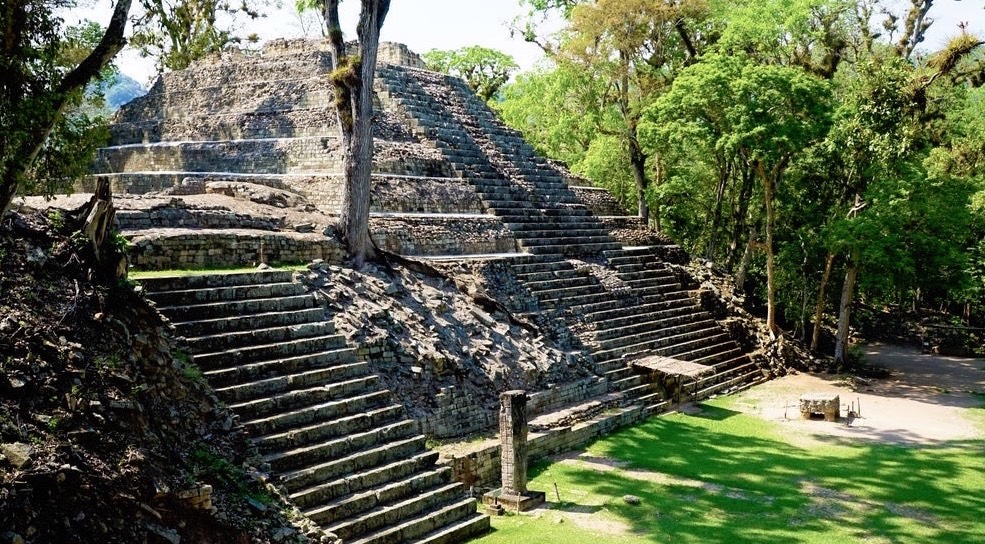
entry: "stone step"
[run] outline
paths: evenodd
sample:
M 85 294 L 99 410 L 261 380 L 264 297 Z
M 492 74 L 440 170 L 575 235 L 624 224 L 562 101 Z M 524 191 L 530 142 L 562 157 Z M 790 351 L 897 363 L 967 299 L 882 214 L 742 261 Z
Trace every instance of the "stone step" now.
M 722 332 L 713 336 L 705 337 L 678 345 L 662 349 L 658 349 L 657 353 L 665 356 L 689 361 L 695 359 L 705 357 L 709 355 L 730 350 L 734 347 L 734 343 L 726 333 Z
M 345 348 L 309 353 L 291 357 L 249 362 L 242 364 L 218 369 L 205 371 L 204 375 L 213 387 L 222 388 L 250 382 L 280 377 L 285 373 L 298 373 L 318 369 L 332 369 L 332 379 L 343 379 L 364 375 L 368 372 L 369 367 L 367 362 L 356 362 L 356 352 L 355 348 Z
M 660 269 L 660 270 L 648 268 L 642 271 L 624 272 L 618 272 L 619 278 L 626 282 L 641 281 L 662 281 L 671 280 L 677 283 L 677 276 L 668 269 Z
M 241 382 L 234 385 L 216 388 L 216 393 L 225 403 L 234 404 L 253 400 L 266 396 L 276 395 L 293 389 L 304 388 L 322 384 L 341 383 L 366 376 L 368 369 L 367 363 L 354 363 L 349 365 L 333 366 L 313 369 L 297 373 L 278 373 L 273 377 L 252 381 Z
M 168 307 L 195 305 L 208 303 L 252 299 L 287 297 L 304 294 L 304 286 L 298 283 L 286 282 L 284 283 L 271 283 L 233 286 L 220 286 L 182 290 L 175 290 L 155 293 L 150 297 L 160 306 Z
M 558 309 L 571 308 L 587 304 L 596 303 L 612 299 L 614 296 L 612 292 L 601 290 L 601 286 L 599 291 L 594 293 L 585 293 L 584 291 L 568 293 L 564 298 L 548 298 L 556 294 L 550 293 L 542 293 L 543 298 L 538 299 L 542 308 L 551 309 Z
M 453 524 L 458 521 L 476 516 L 476 499 L 467 498 L 429 512 L 425 515 L 411 519 L 348 542 L 346 544 L 398 544 L 408 542 L 418 542 L 418 537 L 436 532 Z
M 526 248 L 529 252 L 539 254 L 563 255 L 570 256 L 594 254 L 609 248 L 621 245 L 617 242 L 598 243 L 571 245 L 555 245 L 526 247 L 524 241 L 518 240 L 521 246 Z
M 351 493 L 327 502 L 323 502 L 316 507 L 304 512 L 309 519 L 322 526 L 326 526 L 380 506 L 393 503 L 409 496 L 442 486 L 451 480 L 452 472 L 451 467 L 443 466 L 413 473 L 408 477 L 396 478 L 383 484 Z
M 273 270 L 269 271 L 244 272 L 236 273 L 216 273 L 181 276 L 167 276 L 143 279 L 139 281 L 144 290 L 149 294 L 167 291 L 217 287 L 225 287 L 241 285 L 254 285 L 272 283 L 284 283 L 292 281 L 295 272 L 290 270 Z
M 612 334 L 617 334 L 620 329 L 638 324 L 654 323 L 669 318 L 689 319 L 704 316 L 704 311 L 693 305 L 687 299 L 688 304 L 681 304 L 676 306 L 660 305 L 658 309 L 653 309 L 648 306 L 637 306 L 621 312 L 615 310 L 586 316 L 586 320 L 592 323 L 596 332 L 596 338 L 602 339 Z M 609 319 L 595 320 L 594 315 L 610 315 Z
M 321 321 L 326 319 L 324 308 L 314 307 L 306 309 L 284 312 L 267 312 L 255 314 L 225 317 L 221 318 L 176 322 L 172 323 L 180 336 L 191 337 L 268 328 L 276 326 L 284 326 Z
M 316 302 L 313 296 L 309 294 L 283 297 L 252 299 L 170 307 L 157 308 L 171 320 L 180 322 L 196 320 L 216 319 L 242 315 L 310 309 L 316 307 Z
M 550 272 L 556 270 L 574 270 L 571 264 L 567 262 L 560 256 L 548 255 L 532 255 L 529 257 L 536 257 L 537 260 L 526 259 L 527 262 L 520 262 L 519 259 L 513 259 L 510 264 L 516 274 L 523 274 L 539 272 Z
M 312 510 L 344 497 L 351 496 L 364 490 L 376 488 L 386 488 L 389 484 L 413 477 L 413 475 L 435 470 L 434 466 L 439 456 L 438 452 L 425 450 L 408 457 L 364 470 L 343 475 L 334 480 L 322 482 L 296 490 L 289 497 L 292 502 L 301 508 Z
M 263 457 L 263 461 L 270 464 L 273 470 L 280 472 L 295 470 L 345 456 L 357 451 L 368 449 L 380 443 L 389 442 L 405 438 L 419 431 L 417 422 L 410 419 L 405 419 L 389 423 L 360 432 L 291 449 L 269 453 Z
M 690 299 L 690 295 L 691 291 L 686 289 L 682 289 L 678 290 L 664 291 L 660 293 L 652 295 L 642 295 L 641 298 L 645 303 L 658 303 L 667 300 L 675 300 L 682 299 L 686 297 Z
M 456 482 L 445 484 L 434 488 L 421 491 L 415 496 L 394 503 L 377 506 L 339 523 L 333 523 L 323 526 L 325 530 L 338 536 L 345 541 L 364 535 L 381 528 L 405 521 L 415 520 L 422 514 L 445 505 L 452 504 L 464 496 L 464 491 L 461 483 Z
M 526 247 L 532 249 L 536 247 L 549 246 L 570 246 L 581 247 L 605 244 L 618 244 L 607 234 L 600 236 L 579 237 L 571 236 L 563 236 L 547 238 L 537 237 L 528 237 L 526 232 L 516 235 L 519 242 Z M 564 233 L 559 231 L 558 234 Z
M 641 318 L 638 322 L 621 327 L 596 331 L 595 338 L 596 343 L 605 348 L 614 346 L 608 343 L 631 337 L 642 338 L 649 334 L 656 334 L 672 331 L 679 327 L 697 325 L 706 326 L 715 322 L 706 315 L 700 312 L 692 314 L 685 314 L 660 318 L 655 320 L 645 320 Z
M 356 452 L 346 456 L 294 471 L 285 472 L 280 475 L 280 480 L 287 489 L 292 492 L 336 479 L 345 474 L 350 474 L 412 456 L 424 450 L 425 437 L 421 434 L 411 437 L 376 445 L 372 448 Z
M 597 361 L 605 361 L 618 358 L 635 353 L 652 352 L 670 357 L 681 358 L 678 354 L 684 353 L 696 347 L 714 343 L 713 339 L 719 335 L 726 336 L 718 325 L 714 325 L 707 328 L 692 330 L 670 336 L 666 336 L 620 346 L 609 349 L 600 349 L 593 354 Z
M 197 353 L 210 351 L 236 349 L 241 346 L 263 344 L 271 344 L 318 336 L 327 336 L 336 334 L 335 327 L 332 321 L 321 320 L 312 322 L 266 328 L 228 332 L 186 338 L 186 342 L 190 349 Z
M 390 392 L 385 390 L 374 391 L 348 398 L 334 400 L 284 413 L 267 416 L 245 422 L 244 425 L 251 436 L 259 436 L 280 433 L 293 429 L 302 428 L 323 421 L 344 417 L 382 407 L 390 402 L 391 396 Z
M 231 404 L 230 408 L 241 417 L 249 419 L 257 419 L 275 414 L 280 414 L 331 401 L 360 395 L 370 391 L 379 384 L 379 377 L 375 375 L 370 375 L 341 382 L 329 383 L 317 386 L 300 389 L 291 389 L 275 395 Z
M 568 307 L 569 301 L 576 300 L 581 300 L 586 297 L 611 296 L 600 284 L 588 281 L 582 284 L 569 287 L 559 287 L 552 289 L 545 289 L 536 291 L 530 290 L 542 303 L 550 305 L 554 307 Z
M 235 366 L 243 361 L 260 361 L 287 357 L 337 349 L 346 347 L 345 337 L 334 335 L 315 336 L 267 344 L 246 346 L 239 348 L 195 355 L 193 359 L 195 363 L 204 370 L 213 370 L 226 367 Z
M 587 320 L 597 323 L 603 323 L 609 320 L 640 314 L 650 313 L 666 309 L 687 307 L 696 308 L 695 302 L 686 293 L 672 297 L 666 296 L 654 301 L 643 301 L 635 297 L 620 299 L 612 303 L 579 307 L 574 309 L 584 314 Z
M 351 415 L 319 422 L 286 431 L 258 437 L 252 439 L 259 451 L 264 454 L 299 448 L 305 445 L 327 441 L 337 437 L 357 434 L 370 429 L 383 426 L 398 419 L 403 413 L 403 407 L 399 405 L 391 405 L 380 408 L 369 409 L 365 411 Z
M 539 239 L 574 238 L 578 239 L 591 238 L 607 238 L 610 242 L 612 239 L 608 230 L 604 228 L 596 226 L 592 226 L 584 229 L 574 228 L 568 228 L 541 230 L 522 230 L 514 231 L 515 236 L 525 239 Z
M 516 277 L 527 286 L 535 283 L 556 280 L 581 278 L 585 276 L 585 272 L 571 268 L 565 268 L 561 269 L 554 269 L 523 273 L 517 273 Z
M 573 217 L 551 218 L 549 219 L 543 216 L 529 217 L 523 221 L 516 221 L 506 224 L 514 233 L 537 232 L 547 231 L 554 232 L 565 232 L 571 229 L 581 231 L 595 231 L 608 232 L 601 222 L 593 217 L 583 217 L 579 216 Z M 499 216 L 506 223 L 505 219 L 511 216 Z
M 523 281 L 523 285 L 532 293 L 535 294 L 560 291 L 569 289 L 576 293 L 578 289 L 585 289 L 600 288 L 599 284 L 592 277 L 586 273 L 575 274 L 568 277 L 549 279 L 540 281 Z
M 466 541 L 472 538 L 490 531 L 490 516 L 477 513 L 455 522 L 431 533 L 418 537 L 415 541 L 416 544 L 455 544 Z

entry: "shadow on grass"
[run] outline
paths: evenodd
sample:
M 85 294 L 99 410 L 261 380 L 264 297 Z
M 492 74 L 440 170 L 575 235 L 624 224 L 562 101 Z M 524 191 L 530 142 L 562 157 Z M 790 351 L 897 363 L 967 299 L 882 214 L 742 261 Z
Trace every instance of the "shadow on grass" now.
M 920 544 L 982 542 L 985 526 L 980 513 L 985 511 L 985 470 L 984 441 L 951 442 L 939 447 L 908 447 L 866 443 L 820 444 L 808 450 L 783 441 L 763 422 L 720 407 L 705 405 L 703 414 L 660 417 L 613 435 L 593 445 L 587 454 L 611 457 L 634 471 L 603 470 L 579 463 L 557 463 L 547 472 L 542 464 L 530 470 L 544 481 L 558 481 L 564 497 L 567 487 L 581 487 L 632 528 L 632 533 L 652 542 L 728 542 L 732 544 L 857 541 L 872 539 Z M 620 500 L 626 494 L 638 495 L 643 503 L 633 506 Z M 647 474 L 660 476 L 647 482 Z

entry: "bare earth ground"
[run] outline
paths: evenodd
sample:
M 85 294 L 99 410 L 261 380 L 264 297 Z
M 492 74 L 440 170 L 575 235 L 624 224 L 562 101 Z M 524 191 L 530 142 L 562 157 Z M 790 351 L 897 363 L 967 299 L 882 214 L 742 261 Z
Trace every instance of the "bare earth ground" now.
M 965 415 L 967 408 L 981 406 L 985 392 L 985 361 L 923 354 L 914 348 L 872 344 L 863 347 L 866 360 L 891 370 L 891 377 L 852 383 L 835 375 L 796 374 L 771 381 L 742 394 L 733 407 L 738 410 L 778 422 L 788 431 L 787 435 L 804 440 L 839 437 L 903 444 L 931 444 L 943 441 L 976 438 L 982 434 Z M 799 398 L 804 392 L 837 392 L 842 404 L 842 419 L 837 423 L 801 419 L 799 412 Z M 849 426 L 846 418 L 848 410 L 854 408 L 859 415 Z
M 936 444 L 944 441 L 981 438 L 985 432 L 966 417 L 967 409 L 982 406 L 985 390 L 985 361 L 923 354 L 913 348 L 874 344 L 863 347 L 866 360 L 891 370 L 890 378 L 851 382 L 840 376 L 801 374 L 785 376 L 741 393 L 731 408 L 776 422 L 784 427 L 783 435 L 794 444 L 803 445 L 832 438 L 850 438 L 897 444 Z M 566 510 L 562 513 L 551 510 L 550 504 L 532 511 L 532 516 L 548 516 L 558 522 L 565 518 L 583 529 L 603 535 L 623 535 L 631 533 L 631 528 L 623 521 L 604 514 L 603 497 L 572 497 L 585 511 Z M 612 459 L 598 458 L 585 453 L 572 453 L 557 459 L 562 463 L 573 463 L 603 471 L 622 468 L 625 476 L 656 483 L 693 486 L 739 499 L 746 499 L 742 491 L 712 483 L 647 471 L 629 470 Z M 807 392 L 831 392 L 839 394 L 842 405 L 842 418 L 837 422 L 800 419 L 799 396 Z M 805 490 L 821 504 L 835 491 L 817 487 L 805 481 Z M 861 415 L 847 425 L 847 411 L 852 408 Z M 919 519 L 927 514 L 907 511 L 898 514 Z M 685 407 L 683 411 L 701 412 L 698 406 Z

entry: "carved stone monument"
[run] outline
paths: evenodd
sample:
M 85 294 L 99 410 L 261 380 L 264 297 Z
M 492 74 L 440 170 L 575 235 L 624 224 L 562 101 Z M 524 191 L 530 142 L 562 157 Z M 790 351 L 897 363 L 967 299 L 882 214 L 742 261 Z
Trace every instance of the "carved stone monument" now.
M 804 419 L 810 419 L 812 415 L 817 414 L 823 415 L 825 421 L 837 421 L 840 416 L 840 399 L 838 395 L 833 393 L 819 392 L 804 393 L 800 398 L 800 410 L 801 414 Z
M 484 495 L 483 500 L 485 504 L 517 512 L 530 509 L 544 502 L 545 493 L 527 490 L 527 439 L 528 429 L 526 413 L 527 403 L 527 395 L 525 391 L 515 390 L 505 392 L 500 395 L 501 402 L 499 415 L 501 450 L 502 487 Z

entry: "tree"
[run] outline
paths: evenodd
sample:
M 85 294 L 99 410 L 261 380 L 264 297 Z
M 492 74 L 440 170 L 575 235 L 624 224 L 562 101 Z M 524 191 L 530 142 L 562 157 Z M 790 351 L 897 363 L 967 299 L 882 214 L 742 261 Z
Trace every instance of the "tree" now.
M 497 96 L 500 89 L 509 79 L 512 73 L 517 70 L 518 66 L 512 56 L 490 48 L 475 45 L 453 50 L 443 50 L 433 49 L 422 56 L 429 69 L 464 79 L 469 86 L 483 101 L 488 102 Z
M 77 62 L 65 68 L 61 54 L 66 46 L 66 38 L 59 19 L 52 12 L 66 4 L 49 0 L 28 0 L 21 2 L 6 2 L 0 8 L 0 125 L 0 218 L 6 212 L 19 189 L 33 177 L 43 179 L 59 172 L 58 165 L 71 165 L 74 161 L 57 158 L 72 147 L 50 144 L 66 141 L 58 135 L 69 136 L 74 127 L 66 120 L 65 112 L 81 101 L 86 87 L 110 62 L 125 43 L 124 33 L 132 0 L 118 0 L 108 26 L 95 47 Z M 39 164 L 46 171 L 36 171 Z
M 649 182 L 646 170 L 647 157 L 639 141 L 638 128 L 643 109 L 663 91 L 668 88 L 679 70 L 697 60 L 698 51 L 689 26 L 702 20 L 707 15 L 707 4 L 701 0 L 666 1 L 662 0 L 599 0 L 576 5 L 570 11 L 571 23 L 559 56 L 582 67 L 604 82 L 609 90 L 607 101 L 618 112 L 621 122 L 615 132 L 623 139 L 636 186 L 638 214 L 646 225 L 650 217 L 647 193 Z
M 336 109 L 341 133 L 344 175 L 342 201 L 338 229 L 356 268 L 361 268 L 367 258 L 375 256 L 369 231 L 369 220 L 373 143 L 372 125 L 373 103 L 373 85 L 380 31 L 389 8 L 390 0 L 363 0 L 357 28 L 359 55 L 352 55 L 347 51 L 341 28 L 338 8 L 341 0 L 326 0 L 324 13 L 328 30 L 333 71 L 330 76 L 334 87 Z
M 221 0 L 140 0 L 145 13 L 135 24 L 131 43 L 144 56 L 155 57 L 159 72 L 185 69 L 194 61 L 214 53 L 221 52 L 227 45 L 241 42 L 242 38 L 235 35 L 232 28 L 224 26 L 242 15 L 254 20 L 263 16 L 259 10 L 268 4 L 268 0 L 242 0 L 238 3 Z M 248 41 L 255 41 L 257 36 L 249 36 Z
M 672 87 L 646 113 L 649 124 L 641 130 L 645 139 L 668 141 L 677 140 L 681 146 L 693 141 L 698 149 L 708 149 L 725 156 L 743 156 L 762 186 L 765 212 L 765 244 L 767 276 L 767 326 L 773 331 L 776 327 L 775 207 L 780 183 L 795 156 L 826 135 L 830 92 L 825 82 L 797 67 L 762 65 L 744 57 L 710 54 L 678 75 Z

